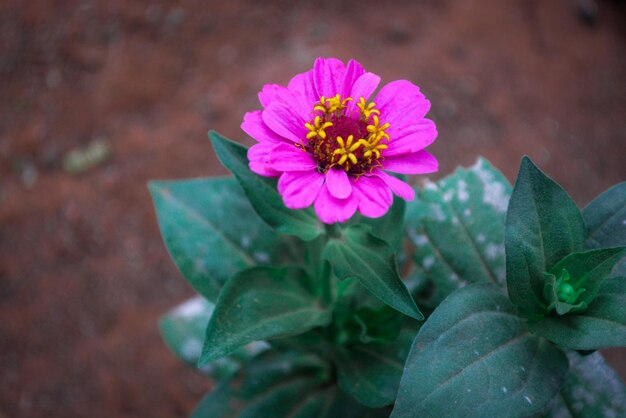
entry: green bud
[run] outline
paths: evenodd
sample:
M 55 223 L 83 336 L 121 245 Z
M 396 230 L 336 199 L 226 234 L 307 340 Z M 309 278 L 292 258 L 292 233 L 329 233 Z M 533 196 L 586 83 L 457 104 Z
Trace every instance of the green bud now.
M 559 301 L 570 304 L 575 304 L 578 298 L 587 289 L 580 289 L 576 290 L 569 282 L 570 278 L 568 270 L 563 269 L 560 278 L 556 282 L 556 291 Z

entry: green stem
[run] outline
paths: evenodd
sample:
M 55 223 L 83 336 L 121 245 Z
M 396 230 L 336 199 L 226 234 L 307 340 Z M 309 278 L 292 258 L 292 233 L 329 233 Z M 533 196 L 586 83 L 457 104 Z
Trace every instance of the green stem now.
M 331 303 L 333 299 L 332 280 L 333 280 L 330 266 L 323 258 L 323 253 L 329 238 L 328 234 L 311 241 L 307 242 L 306 255 L 307 268 L 309 272 L 318 283 L 318 294 L 323 304 L 327 305 Z
M 342 232 L 342 228 L 338 225 L 340 224 L 334 223 L 336 224 L 325 224 L 325 228 L 327 236 L 331 238 L 338 238 L 340 237 Z
M 329 305 L 333 300 L 332 282 L 333 278 L 331 274 L 330 267 L 329 263 L 323 260 L 320 260 L 321 265 L 322 264 L 320 269 L 322 274 L 320 275 L 321 285 L 321 290 L 320 295 L 322 299 L 323 303 Z

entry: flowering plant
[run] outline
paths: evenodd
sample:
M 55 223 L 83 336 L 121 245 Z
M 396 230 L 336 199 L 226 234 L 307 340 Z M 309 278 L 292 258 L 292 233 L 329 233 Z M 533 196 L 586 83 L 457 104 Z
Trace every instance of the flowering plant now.
M 160 325 L 166 342 L 180 358 L 216 380 L 215 388 L 199 403 L 193 417 L 421 417 L 626 416 L 626 388 L 595 349 L 626 344 L 626 182 L 612 187 L 580 211 L 564 190 L 524 157 L 514 188 L 484 159 L 439 181 L 413 189 L 403 176 L 436 172 L 437 160 L 424 149 L 438 136 L 434 123 L 425 117 L 431 105 L 412 82 L 397 81 L 387 84 L 371 99 L 381 79 L 352 60 L 346 65 L 335 59 L 317 59 L 312 70 L 294 77 L 287 86 L 266 85 L 258 96 L 264 109 L 246 114 L 241 128 L 258 142 L 248 149 L 213 132 L 209 134 L 218 158 L 235 177 L 152 182 L 150 186 L 163 238 L 177 266 L 199 295 L 164 315 Z

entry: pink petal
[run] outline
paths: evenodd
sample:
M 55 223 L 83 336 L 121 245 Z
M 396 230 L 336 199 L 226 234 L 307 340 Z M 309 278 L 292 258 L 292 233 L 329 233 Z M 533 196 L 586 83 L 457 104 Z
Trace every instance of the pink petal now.
M 350 97 L 353 87 L 353 86 L 357 79 L 362 76 L 365 72 L 363 68 L 360 63 L 355 60 L 350 60 L 347 66 L 343 82 L 343 89 L 340 93 L 342 98 Z
M 309 117 L 312 107 L 306 106 L 301 96 L 295 94 L 286 87 L 274 84 L 268 84 L 263 87 L 262 91 L 258 94 L 259 99 L 263 107 L 267 107 L 272 103 L 276 102 L 281 103 L 293 109 L 304 119 Z
M 345 222 L 355 213 L 358 205 L 358 200 L 354 194 L 346 199 L 338 199 L 332 196 L 325 184 L 322 188 L 314 204 L 315 211 L 322 222 L 329 224 L 337 222 Z
M 414 189 L 408 184 L 403 181 L 380 170 L 377 170 L 374 175 L 379 178 L 390 188 L 392 192 L 406 201 L 410 201 L 414 199 L 415 195 Z
M 307 72 L 299 74 L 292 78 L 288 84 L 288 89 L 292 91 L 295 94 L 300 96 L 304 99 L 305 103 L 310 105 L 312 109 L 314 103 L 318 102 L 319 100 L 313 79 L 313 70 L 310 70 Z
M 305 171 L 317 169 L 317 165 L 312 155 L 305 151 L 295 147 L 293 144 L 282 143 L 274 147 L 268 157 L 268 166 L 274 170 L 279 171 Z
M 433 121 L 428 119 L 422 119 L 411 125 L 403 126 L 395 130 L 389 129 L 387 131 L 390 135 L 391 139 L 387 148 L 384 152 L 385 157 L 388 157 L 403 154 L 413 153 L 426 147 L 434 141 L 438 133 L 435 125 Z
M 353 85 L 349 95 L 355 100 L 348 102 L 348 106 L 349 112 L 353 112 L 358 110 L 356 105 L 359 101 L 360 97 L 363 97 L 367 101 L 376 89 L 380 81 L 380 77 L 375 74 L 371 73 L 366 73 L 359 77 Z
M 315 170 L 303 172 L 286 172 L 282 174 L 278 182 L 278 189 L 282 197 L 286 207 L 293 209 L 302 209 L 311 205 L 317 197 L 324 183 L 324 175 Z
M 394 200 L 390 189 L 382 180 L 376 177 L 362 176 L 354 182 L 354 194 L 358 199 L 358 211 L 364 216 L 372 218 L 377 218 L 386 214 Z
M 352 186 L 349 178 L 347 174 L 343 169 L 339 168 L 331 168 L 326 174 L 326 186 L 331 195 L 336 198 L 341 199 L 345 199 L 349 197 L 352 192 Z
M 294 142 L 300 143 L 306 136 L 307 130 L 305 126 L 304 127 L 305 122 L 301 116 L 295 111 L 293 109 L 282 103 L 276 102 L 272 102 L 262 113 L 263 122 L 273 131 L 280 136 Z
M 261 163 L 253 162 L 249 162 L 249 167 L 251 171 L 259 175 L 267 177 L 279 177 L 281 174 L 281 172 L 276 171 L 270 168 L 269 168 Z
M 258 110 L 258 111 L 249 112 L 245 114 L 243 123 L 241 125 L 242 130 L 259 142 L 269 142 L 276 143 L 285 142 L 286 140 L 267 127 L 267 126 L 262 119 L 262 111 Z
M 344 76 L 346 69 L 344 65 L 341 61 L 334 58 L 318 58 L 315 62 L 313 71 L 313 78 L 318 97 L 323 96 L 327 98 L 335 96 L 337 94 L 342 92 Z
M 380 117 L 381 121 L 390 123 L 391 128 L 410 125 L 423 118 L 430 108 L 430 103 L 413 83 L 405 80 L 397 80 L 386 85 L 381 89 L 377 96 L 375 101 L 381 113 Z M 387 132 L 391 135 L 391 131 Z
M 378 75 L 368 72 L 359 77 L 354 84 L 350 92 L 350 96 L 354 98 L 355 101 L 358 101 L 360 97 L 364 97 L 367 101 L 379 85 L 381 79 Z
M 382 163 L 385 170 L 403 174 L 423 174 L 436 172 L 438 169 L 438 162 L 435 157 L 426 151 L 422 150 L 414 153 L 385 158 Z
M 316 169 L 317 166 L 312 156 L 306 152 L 297 148 L 293 144 L 283 143 L 259 143 L 250 147 L 247 154 L 250 168 L 255 172 L 262 175 L 270 175 L 262 173 L 280 173 L 286 171 L 304 171 Z
M 269 142 L 262 142 L 254 145 L 248 149 L 247 155 L 249 162 L 249 168 L 257 174 L 270 177 L 276 177 L 280 175 L 280 173 L 272 168 L 269 157 L 278 144 Z

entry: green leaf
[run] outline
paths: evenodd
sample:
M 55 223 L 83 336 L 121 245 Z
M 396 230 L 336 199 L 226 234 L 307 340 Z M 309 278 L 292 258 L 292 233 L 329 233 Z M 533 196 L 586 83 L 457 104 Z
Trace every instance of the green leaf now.
M 358 335 L 357 342 L 366 344 L 373 343 L 383 344 L 395 340 L 401 332 L 404 316 L 396 310 L 387 305 L 383 305 L 376 308 L 365 306 L 358 308 L 352 317 L 350 322 L 355 330 L 354 334 Z
M 484 159 L 480 158 L 470 169 L 458 168 L 454 174 L 436 183 L 428 183 L 415 200 L 408 203 L 406 221 L 408 234 L 415 247 L 414 259 L 417 265 L 412 277 L 423 285 L 429 292 L 414 292 L 419 302 L 434 308 L 453 291 L 469 283 L 476 282 L 492 282 L 505 283 L 504 223 L 511 187 L 505 177 Z
M 397 249 L 401 246 L 404 233 L 404 220 L 406 203 L 402 198 L 394 197 L 393 203 L 389 211 L 383 217 L 377 218 L 369 218 L 361 216 L 355 216 L 353 224 L 365 224 L 371 227 L 372 234 L 388 243 L 392 248 Z
M 626 253 L 626 248 L 622 247 L 615 247 L 570 254 L 557 263 L 550 271 L 555 275 L 566 269 L 569 274 L 570 278 L 569 282 L 575 290 L 583 288 L 586 290 L 578 297 L 578 302 L 584 302 L 588 304 L 593 301 L 601 285 L 614 267 Z
M 411 346 L 412 341 L 416 333 L 409 329 L 404 329 L 395 341 L 383 345 L 379 344 L 359 344 L 346 347 L 337 347 L 335 351 L 335 361 L 338 373 L 339 384 L 343 390 L 350 394 L 361 403 L 369 407 L 380 407 L 392 404 L 395 400 L 405 361 Z
M 256 216 L 239 185 L 233 178 L 213 178 L 176 181 L 153 181 L 148 184 L 152 195 L 162 236 L 170 254 L 179 269 L 195 290 L 211 301 L 215 301 L 220 289 L 227 279 L 239 271 L 258 264 L 284 264 L 297 262 L 303 258 L 300 248 L 294 244 L 293 240 L 275 233 Z
M 324 364 L 314 357 L 298 355 L 293 353 L 283 354 L 273 351 L 263 354 L 253 361 L 248 368 L 242 370 L 236 378 L 223 382 L 201 401 L 191 418 L 353 418 L 379 418 L 388 417 L 389 412 L 383 409 L 369 409 L 359 404 L 344 393 L 330 381 L 329 373 Z
M 571 351 L 568 355 L 570 366 L 564 385 L 559 394 L 550 405 L 548 412 L 541 414 L 542 418 L 571 418 L 600 417 L 626 417 L 626 387 L 617 374 L 604 360 L 599 352 L 587 356 L 583 356 Z
M 200 296 L 195 296 L 172 309 L 160 319 L 159 326 L 162 337 L 167 345 L 177 357 L 189 365 L 195 367 L 200 356 L 206 328 L 214 309 L 213 304 Z M 230 356 L 222 358 L 202 368 L 202 372 L 207 374 L 216 379 L 222 379 L 232 375 L 240 368 L 242 364 L 248 361 L 259 353 L 268 349 L 269 345 L 262 341 L 255 341 L 236 351 Z
M 499 287 L 488 283 L 477 283 L 460 289 L 448 297 L 433 313 L 419 331 L 407 360 L 392 417 L 522 417 L 541 411 L 557 393 L 563 382 L 567 369 L 567 361 L 564 354 L 545 340 L 532 335 L 525 331 L 523 321 L 517 317 L 515 309 Z
M 261 176 L 251 171 L 248 166 L 247 148 L 228 139 L 211 130 L 209 136 L 218 158 L 227 169 L 233 173 L 242 186 L 254 209 L 265 222 L 280 232 L 298 237 L 306 241 L 314 239 L 323 232 L 323 228 L 316 216 L 310 209 L 304 210 L 291 210 L 285 206 L 281 197 L 277 190 L 277 180 Z M 234 217 L 230 219 L 239 219 Z
M 622 182 L 612 187 L 600 195 L 581 211 L 587 228 L 587 238 L 585 243 L 588 248 L 593 248 L 622 246 L 626 245 L 626 182 Z
M 346 228 L 341 237 L 329 240 L 322 257 L 331 264 L 338 278 L 342 280 L 354 277 L 372 294 L 385 303 L 408 316 L 417 319 L 424 319 L 422 315 L 397 272 L 394 250 L 384 241 L 372 235 L 369 231 L 369 227 L 358 225 Z
M 198 364 L 201 366 L 219 358 L 253 341 L 290 336 L 302 333 L 317 326 L 325 326 L 331 321 L 331 314 L 329 309 L 321 305 L 315 293 L 315 283 L 305 271 L 295 267 L 287 267 L 279 269 L 268 267 L 257 267 L 239 273 L 231 278 L 225 285 L 217 301 L 214 313 L 208 325 L 202 354 Z
M 223 381 L 217 388 L 204 398 L 193 413 L 192 418 L 261 417 L 276 417 L 287 416 L 290 410 L 296 407 L 304 392 L 314 389 L 327 379 L 324 364 L 316 357 L 291 354 L 281 354 L 274 351 L 268 351 L 250 362 L 246 368 L 241 370 L 235 378 Z
M 570 314 L 560 317 L 547 316 L 537 321 L 528 322 L 531 331 L 548 339 L 561 347 L 577 350 L 594 350 L 607 347 L 618 346 L 626 347 L 626 277 L 615 277 L 607 280 L 602 283 L 594 300 L 582 314 Z
M 543 298 L 544 280 L 544 273 L 549 271 L 563 258 L 573 252 L 582 251 L 585 229 L 581 215 L 574 202 L 560 186 L 540 171 L 527 156 L 522 161 L 516 184 L 511 197 L 507 217 L 505 240 L 506 248 L 506 263 L 508 292 L 511 299 L 524 315 L 533 317 L 545 313 L 546 304 Z

